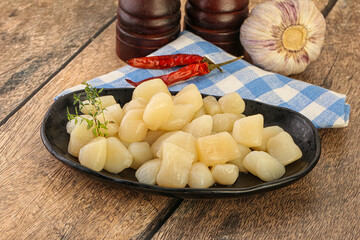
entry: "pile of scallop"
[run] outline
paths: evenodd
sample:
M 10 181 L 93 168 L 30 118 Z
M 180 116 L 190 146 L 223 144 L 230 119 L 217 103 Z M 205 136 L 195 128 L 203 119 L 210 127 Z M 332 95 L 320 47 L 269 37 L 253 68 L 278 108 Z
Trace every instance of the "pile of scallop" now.
M 193 83 L 185 87 L 173 97 L 167 87 L 159 78 L 143 83 L 134 89 L 132 100 L 121 107 L 115 100 L 113 96 L 101 96 L 102 105 L 105 109 L 102 121 L 108 121 L 106 137 L 96 137 L 88 127 L 85 121 L 69 121 L 67 125 L 67 131 L 70 135 L 68 150 L 70 154 L 78 158 L 81 164 L 95 171 L 100 171 L 104 170 L 116 174 L 127 168 L 136 169 L 135 176 L 139 182 L 147 184 L 156 184 L 163 187 L 182 188 L 188 186 L 192 188 L 208 188 L 215 184 L 228 185 L 234 184 L 238 177 L 240 172 L 244 173 L 249 172 L 264 181 L 273 181 L 285 175 L 285 166 L 301 158 L 302 153 L 289 134 L 278 126 L 264 127 L 264 117 L 260 114 L 246 116 L 242 114 L 245 108 L 245 103 L 238 93 L 230 93 L 223 96 L 218 100 L 212 96 L 203 97 Z M 87 113 L 83 112 L 85 118 Z

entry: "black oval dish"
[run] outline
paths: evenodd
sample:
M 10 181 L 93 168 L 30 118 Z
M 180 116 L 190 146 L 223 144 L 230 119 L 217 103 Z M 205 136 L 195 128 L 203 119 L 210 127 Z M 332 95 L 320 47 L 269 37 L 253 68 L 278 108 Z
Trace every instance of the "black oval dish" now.
M 74 112 L 73 101 L 73 92 L 60 98 L 52 104 L 44 118 L 41 128 L 41 137 L 44 144 L 49 152 L 62 162 L 81 171 L 91 174 L 95 176 L 137 191 L 146 191 L 167 196 L 185 198 L 212 198 L 235 197 L 271 190 L 285 186 L 298 180 L 311 171 L 318 161 L 320 156 L 321 148 L 319 135 L 317 130 L 311 122 L 302 115 L 296 112 L 285 108 L 277 107 L 250 100 L 245 100 L 246 104 L 245 115 L 251 115 L 259 113 L 263 114 L 265 121 L 264 126 L 278 125 L 290 134 L 303 153 L 303 157 L 295 162 L 287 166 L 285 175 L 280 179 L 270 182 L 264 182 L 252 175 L 240 173 L 239 177 L 233 185 L 229 186 L 216 185 L 207 189 L 179 188 L 167 188 L 139 183 L 136 179 L 134 169 L 127 169 L 118 174 L 112 174 L 106 171 L 97 172 L 87 168 L 79 164 L 78 159 L 68 154 L 67 149 L 69 139 L 69 135 L 66 131 L 66 126 L 67 120 L 66 115 L 67 107 L 69 107 L 70 112 Z M 117 101 L 122 105 L 131 100 L 133 89 L 104 89 L 101 95 L 113 95 Z M 84 91 L 76 91 L 84 96 Z

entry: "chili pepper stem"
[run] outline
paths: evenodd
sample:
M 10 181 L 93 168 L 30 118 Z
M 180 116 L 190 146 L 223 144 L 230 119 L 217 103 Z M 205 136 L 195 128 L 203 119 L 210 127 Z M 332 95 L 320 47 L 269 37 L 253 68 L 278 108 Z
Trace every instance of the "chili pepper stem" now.
M 206 62 L 210 65 L 212 64 L 216 64 L 208 58 L 206 57 L 204 57 L 202 62 Z M 223 71 L 219 66 L 218 69 L 220 72 L 224 72 Z
M 209 70 L 211 71 L 217 68 L 222 72 L 223 72 L 220 67 L 231 63 L 243 58 L 245 56 L 242 56 L 238 57 L 234 59 L 218 64 L 209 64 Z

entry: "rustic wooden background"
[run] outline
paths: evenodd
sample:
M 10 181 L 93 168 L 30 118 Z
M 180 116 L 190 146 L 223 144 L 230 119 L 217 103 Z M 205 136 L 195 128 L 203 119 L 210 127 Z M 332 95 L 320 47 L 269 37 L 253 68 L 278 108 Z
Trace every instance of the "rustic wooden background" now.
M 95 1 L 5 0 L 0 2 L 0 198 L 0 239 L 180 239 L 184 238 L 205 239 L 360 239 L 360 217 L 359 120 L 360 38 L 360 5 L 354 0 L 314 0 L 326 17 L 327 25 L 326 41 L 321 56 L 305 72 L 294 77 L 347 95 L 352 108 L 350 123 L 347 128 L 321 130 L 322 150 L 320 161 L 310 174 L 301 180 L 287 187 L 271 192 L 233 199 L 205 200 L 183 200 L 130 191 L 87 175 L 63 165 L 47 152 L 40 139 L 40 125 L 45 113 L 56 95 L 63 90 L 126 65 L 115 56 L 115 21 L 117 1 L 111 0 Z M 262 0 L 251 0 L 251 7 Z

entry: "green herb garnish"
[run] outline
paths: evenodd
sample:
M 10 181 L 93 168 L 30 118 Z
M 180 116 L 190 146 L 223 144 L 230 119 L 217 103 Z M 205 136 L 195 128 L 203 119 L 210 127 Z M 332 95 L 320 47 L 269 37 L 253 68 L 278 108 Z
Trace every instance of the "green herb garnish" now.
M 80 101 L 80 94 L 74 94 L 74 105 L 79 104 L 79 110 L 86 109 L 91 117 L 90 119 L 84 117 L 78 114 L 77 106 L 75 109 L 75 114 L 70 113 L 67 106 L 67 117 L 69 121 L 75 118 L 75 123 L 77 125 L 79 117 L 81 122 L 86 121 L 88 130 L 92 128 L 92 133 L 96 136 L 94 137 L 103 136 L 105 137 L 109 134 L 103 131 L 108 129 L 106 124 L 113 123 L 113 121 L 106 121 L 105 119 L 104 112 L 105 108 L 102 107 L 102 103 L 99 95 L 104 89 L 98 89 L 85 82 L 84 81 L 85 89 L 86 96 L 84 101 Z M 100 122 L 99 117 L 101 115 L 105 122 Z

